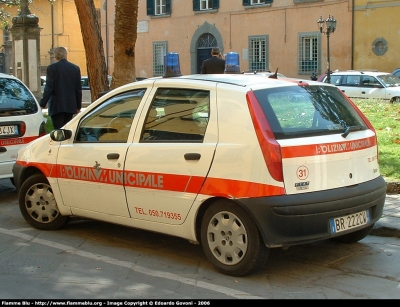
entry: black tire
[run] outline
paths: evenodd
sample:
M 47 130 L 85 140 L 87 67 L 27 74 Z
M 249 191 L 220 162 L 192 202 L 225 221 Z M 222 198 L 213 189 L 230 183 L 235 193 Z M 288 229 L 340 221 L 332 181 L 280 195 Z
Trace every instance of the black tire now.
M 400 103 L 400 97 L 393 97 L 390 101 L 390 103 Z
M 254 222 L 244 210 L 234 203 L 228 200 L 219 200 L 209 207 L 206 211 L 201 224 L 201 243 L 206 256 L 212 265 L 221 272 L 225 274 L 238 277 L 247 275 L 261 268 L 265 263 L 268 257 L 269 249 L 264 244 L 261 236 Z M 233 240 L 234 236 L 237 239 Z
M 58 207 L 53 194 L 51 186 L 45 176 L 41 174 L 35 174 L 27 179 L 22 185 L 19 192 L 19 205 L 23 218 L 32 226 L 41 230 L 53 230 L 58 229 L 66 225 L 70 219 L 69 216 L 62 216 L 59 211 Z
M 373 228 L 374 224 L 371 225 L 367 227 L 351 233 L 343 235 L 338 237 L 332 238 L 332 240 L 337 242 L 349 244 L 357 242 L 363 239 L 367 236 L 369 235 Z

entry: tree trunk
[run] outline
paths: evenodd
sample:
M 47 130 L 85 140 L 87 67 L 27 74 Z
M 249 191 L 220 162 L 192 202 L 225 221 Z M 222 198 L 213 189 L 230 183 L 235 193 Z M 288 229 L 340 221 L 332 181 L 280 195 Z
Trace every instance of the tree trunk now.
M 92 101 L 96 100 L 99 93 L 109 89 L 104 51 L 100 28 L 93 0 L 75 0 L 75 4 L 77 11 L 81 27 L 81 32 L 85 50 L 88 75 L 90 86 Z M 130 2 L 130 0 L 125 0 L 126 2 Z
M 113 89 L 119 86 L 136 81 L 135 62 L 135 47 L 137 36 L 137 24 L 138 4 L 138 0 L 116 0 L 115 13 L 116 11 L 115 19 L 114 48 L 114 70 L 111 87 Z

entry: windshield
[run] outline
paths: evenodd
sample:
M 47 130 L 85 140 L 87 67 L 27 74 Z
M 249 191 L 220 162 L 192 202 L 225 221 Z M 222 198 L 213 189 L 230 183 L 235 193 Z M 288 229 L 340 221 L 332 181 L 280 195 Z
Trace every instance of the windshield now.
M 276 139 L 296 138 L 301 137 L 341 133 L 344 138 L 352 131 L 368 129 L 360 117 L 357 112 L 342 94 L 338 88 L 321 85 L 314 86 L 295 86 L 280 88 L 259 90 L 254 92 L 264 112 L 275 135 Z
M 377 77 L 384 83 L 386 87 L 395 87 L 400 86 L 400 78 L 397 77 L 391 74 L 384 74 L 386 75 L 381 75 Z
M 38 107 L 35 99 L 32 95 L 19 80 L 4 78 L 0 78 L 0 116 L 7 116 L 18 115 L 33 114 L 38 111 Z

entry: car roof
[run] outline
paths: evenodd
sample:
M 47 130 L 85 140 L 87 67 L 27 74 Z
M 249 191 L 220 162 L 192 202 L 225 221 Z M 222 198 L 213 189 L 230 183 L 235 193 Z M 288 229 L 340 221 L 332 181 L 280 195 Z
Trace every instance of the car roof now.
M 354 75 L 358 75 L 363 74 L 373 76 L 378 76 L 386 74 L 391 74 L 388 72 L 383 72 L 375 70 L 347 70 L 345 71 L 335 71 L 330 74 L 332 75 L 339 74 Z
M 253 74 L 255 75 L 266 76 L 268 77 L 275 74 L 274 72 L 266 71 L 268 72 L 264 71 L 265 72 L 257 71 L 250 71 L 248 72 L 242 72 L 242 74 L 249 75 Z M 280 77 L 286 77 L 286 76 L 280 73 L 276 72 L 277 76 Z
M 0 77 L 2 78 L 15 79 L 19 80 L 19 79 L 12 75 L 7 74 L 3 73 L 0 73 Z
M 264 76 L 257 74 L 199 74 L 185 75 L 177 77 L 171 77 L 167 78 L 159 77 L 149 78 L 140 82 L 150 82 L 161 79 L 167 81 L 168 79 L 175 80 L 184 80 L 201 81 L 217 83 L 221 83 L 235 85 L 245 87 L 251 87 L 264 88 L 268 87 L 273 88 L 273 87 L 292 86 L 298 83 L 308 83 L 310 84 L 316 81 L 312 81 L 298 78 L 268 78 Z

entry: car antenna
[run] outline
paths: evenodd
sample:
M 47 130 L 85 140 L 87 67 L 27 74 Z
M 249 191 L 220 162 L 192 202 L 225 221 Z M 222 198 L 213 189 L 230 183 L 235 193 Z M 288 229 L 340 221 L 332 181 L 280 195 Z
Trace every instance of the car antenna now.
M 278 68 L 277 68 L 274 74 L 269 76 L 268 78 L 273 78 L 277 79 Z

